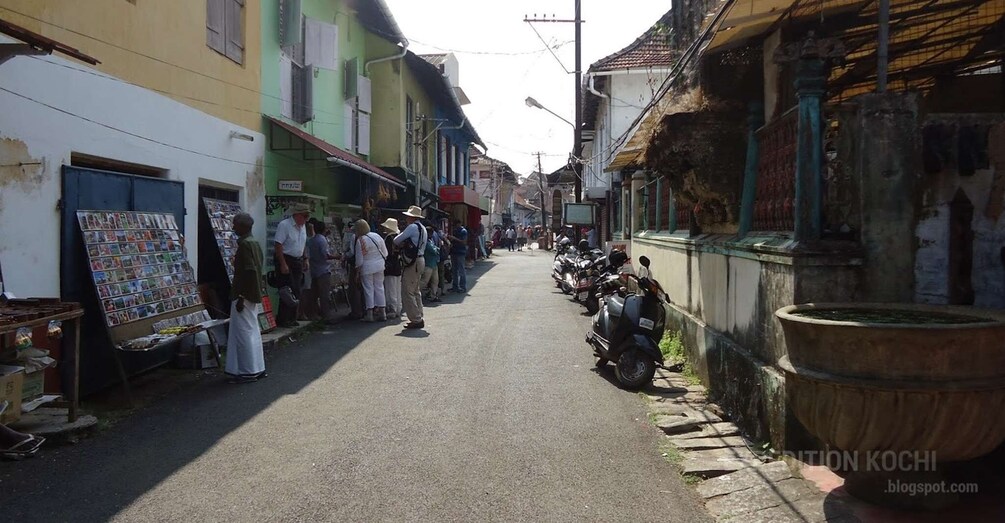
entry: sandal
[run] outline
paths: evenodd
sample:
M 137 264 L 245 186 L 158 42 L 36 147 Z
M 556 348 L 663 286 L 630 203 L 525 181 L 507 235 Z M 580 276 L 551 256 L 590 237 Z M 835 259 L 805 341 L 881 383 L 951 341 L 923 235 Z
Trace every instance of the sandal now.
M 11 460 L 19 460 L 28 458 L 35 455 L 45 441 L 45 437 L 30 435 L 27 439 L 23 440 L 4 450 L 0 450 L 0 457 Z

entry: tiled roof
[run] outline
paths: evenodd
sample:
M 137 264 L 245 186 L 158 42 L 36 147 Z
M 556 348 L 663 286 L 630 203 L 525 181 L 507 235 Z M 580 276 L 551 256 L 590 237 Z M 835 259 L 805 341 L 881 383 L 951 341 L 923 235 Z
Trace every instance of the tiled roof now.
M 607 71 L 655 66 L 669 66 L 673 56 L 673 51 L 667 37 L 667 31 L 671 24 L 671 15 L 672 11 L 668 11 L 663 17 L 641 36 L 628 46 L 621 50 L 597 61 L 592 64 L 589 71 L 594 72 Z

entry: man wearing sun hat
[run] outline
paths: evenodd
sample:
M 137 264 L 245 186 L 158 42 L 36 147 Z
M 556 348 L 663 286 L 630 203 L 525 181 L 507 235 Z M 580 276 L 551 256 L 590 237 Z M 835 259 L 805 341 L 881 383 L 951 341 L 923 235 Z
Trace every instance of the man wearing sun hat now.
M 307 241 L 307 233 L 305 225 L 309 217 L 310 209 L 307 204 L 297 203 L 289 208 L 290 217 L 283 220 L 278 224 L 274 240 L 275 244 L 276 267 L 279 271 L 279 287 L 289 286 L 295 299 L 300 299 L 304 271 L 307 267 L 305 246 Z M 277 323 L 282 327 L 297 327 L 297 306 L 285 303 L 280 299 Z
M 405 229 L 394 238 L 393 242 L 402 255 L 402 296 L 403 306 L 409 320 L 406 329 L 424 329 L 423 309 L 419 284 L 424 265 L 424 252 L 428 237 L 426 230 L 419 221 L 423 218 L 422 208 L 412 205 L 404 214 L 407 225 Z

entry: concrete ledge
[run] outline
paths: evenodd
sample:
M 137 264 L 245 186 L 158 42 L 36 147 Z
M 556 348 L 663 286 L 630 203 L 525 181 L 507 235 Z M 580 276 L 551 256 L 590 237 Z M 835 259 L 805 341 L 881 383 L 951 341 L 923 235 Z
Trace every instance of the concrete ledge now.
M 796 266 L 860 266 L 864 264 L 863 252 L 855 242 L 823 242 L 812 247 L 801 244 L 792 239 L 790 235 L 780 233 L 761 235 L 752 235 L 742 238 L 731 235 L 706 234 L 692 237 L 684 233 L 674 233 L 645 231 L 638 233 L 633 237 L 633 241 L 686 252 L 697 252 L 718 254 L 768 263 Z

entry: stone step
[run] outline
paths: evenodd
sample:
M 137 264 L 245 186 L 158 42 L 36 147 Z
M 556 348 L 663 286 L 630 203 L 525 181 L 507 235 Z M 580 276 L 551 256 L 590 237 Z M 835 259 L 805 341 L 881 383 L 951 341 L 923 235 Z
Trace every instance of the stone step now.
M 678 449 L 685 450 L 697 450 L 721 448 L 740 447 L 746 448 L 746 444 L 743 438 L 739 436 L 728 436 L 724 437 L 701 437 L 695 438 L 674 440 L 673 443 Z
M 761 460 L 744 447 L 742 448 L 733 447 L 695 451 L 685 453 L 681 466 L 683 474 L 695 475 L 707 479 L 729 474 L 746 468 L 755 467 L 762 464 Z
M 711 479 L 697 486 L 697 492 L 705 499 L 713 498 L 756 487 L 770 484 L 795 477 L 786 463 L 782 461 L 776 461 L 761 465 Z
M 722 422 L 718 423 L 710 423 L 699 426 L 695 426 L 695 430 L 689 432 L 679 433 L 671 435 L 671 439 L 684 439 L 699 438 L 718 437 L 737 436 L 741 435 L 737 426 L 729 422 Z

